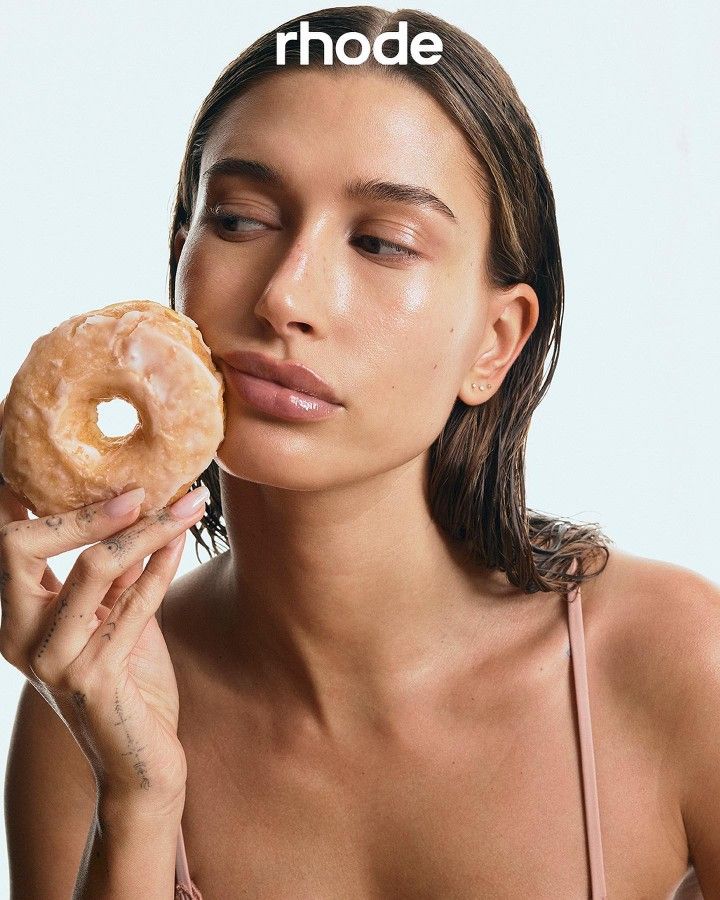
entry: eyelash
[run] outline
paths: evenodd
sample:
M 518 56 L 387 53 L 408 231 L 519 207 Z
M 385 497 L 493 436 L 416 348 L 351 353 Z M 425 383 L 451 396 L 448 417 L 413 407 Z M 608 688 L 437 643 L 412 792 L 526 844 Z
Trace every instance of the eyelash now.
M 241 216 L 218 212 L 217 209 L 207 209 L 207 214 L 211 219 L 217 222 L 252 222 L 262 225 L 263 223 L 250 217 Z M 399 255 L 410 257 L 418 257 L 419 253 L 407 247 L 367 234 L 369 235 L 360 235 L 360 237 L 368 237 L 375 241 L 379 244 L 397 250 Z M 373 255 L 381 255 L 379 254 L 370 254 Z

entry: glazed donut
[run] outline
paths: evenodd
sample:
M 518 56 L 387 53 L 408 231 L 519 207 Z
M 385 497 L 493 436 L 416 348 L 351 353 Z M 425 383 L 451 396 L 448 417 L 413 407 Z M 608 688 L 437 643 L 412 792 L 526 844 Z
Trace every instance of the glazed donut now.
M 129 300 L 72 317 L 36 340 L 12 381 L 6 400 L 0 440 L 0 470 L 11 491 L 38 517 L 68 511 L 117 495 L 129 485 L 141 485 L 147 491 L 139 514 L 157 510 L 183 495 L 214 457 L 225 429 L 224 381 L 194 320 L 151 300 Z M 118 397 L 130 403 L 137 411 L 138 423 L 129 435 L 108 438 L 98 428 L 97 404 Z

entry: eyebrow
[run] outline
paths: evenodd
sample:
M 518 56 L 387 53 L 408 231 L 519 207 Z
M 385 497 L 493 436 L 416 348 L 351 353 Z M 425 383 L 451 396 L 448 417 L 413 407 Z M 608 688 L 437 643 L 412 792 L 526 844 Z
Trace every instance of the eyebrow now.
M 458 221 L 451 209 L 432 192 L 420 186 L 373 179 L 368 180 L 356 179 L 345 184 L 343 195 L 347 199 L 362 199 L 409 204 L 415 206 L 425 206 L 440 213 L 455 225 Z M 202 176 L 202 180 L 207 183 L 213 178 L 225 175 L 245 178 L 262 184 L 284 189 L 288 188 L 286 180 L 279 170 L 260 161 L 227 156 L 213 163 Z

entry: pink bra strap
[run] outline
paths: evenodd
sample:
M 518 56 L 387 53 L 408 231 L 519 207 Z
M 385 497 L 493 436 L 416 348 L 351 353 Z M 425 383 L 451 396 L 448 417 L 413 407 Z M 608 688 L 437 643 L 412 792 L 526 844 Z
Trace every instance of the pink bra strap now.
M 567 593 L 568 609 L 568 620 L 574 685 L 579 724 L 581 762 L 585 816 L 590 863 L 592 900 L 607 900 L 596 775 L 591 723 L 580 584 Z M 567 573 L 574 574 L 578 560 L 574 559 Z
M 176 854 L 176 871 L 175 900 L 202 900 L 202 895 L 192 880 L 189 871 L 188 863 L 182 828 L 180 825 L 178 836 Z
M 568 622 L 572 662 L 572 667 L 579 724 L 584 806 L 590 861 L 592 900 L 607 900 L 594 753 L 591 723 L 580 584 L 567 593 L 568 609 Z M 176 900 L 187 897 L 201 899 L 201 895 L 191 880 L 182 830 L 180 826 L 178 837 L 176 857 Z M 572 575 L 578 566 L 575 558 L 568 571 Z

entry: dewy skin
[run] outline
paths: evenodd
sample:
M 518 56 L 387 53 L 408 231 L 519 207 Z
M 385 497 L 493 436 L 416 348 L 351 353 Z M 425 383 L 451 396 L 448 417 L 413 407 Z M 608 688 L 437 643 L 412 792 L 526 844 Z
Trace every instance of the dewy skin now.
M 397 32 L 383 32 L 373 41 L 372 50 L 375 60 L 384 65 L 406 65 L 408 61 L 407 32 L 407 21 L 399 21 Z M 338 38 L 335 50 L 338 60 L 347 65 L 360 65 L 367 60 L 371 51 L 368 39 L 358 32 L 346 32 Z M 411 40 L 410 53 L 414 61 L 420 65 L 432 65 L 438 61 L 443 47 L 441 39 L 434 32 L 421 32 Z M 304 19 L 300 24 L 300 65 L 309 65 L 309 40 L 322 40 L 324 50 L 323 65 L 333 65 L 333 44 L 329 35 L 321 31 L 310 31 L 308 22 Z M 276 32 L 276 64 L 285 65 L 285 48 L 289 42 L 298 40 L 298 32 Z M 345 53 L 345 45 L 352 40 L 361 45 L 360 56 L 350 57 Z M 398 41 L 398 53 L 394 56 L 387 56 L 382 49 L 384 43 L 389 40 Z M 422 54 L 437 51 L 433 56 L 426 57 Z

